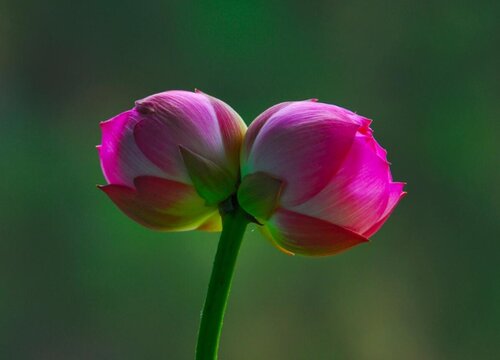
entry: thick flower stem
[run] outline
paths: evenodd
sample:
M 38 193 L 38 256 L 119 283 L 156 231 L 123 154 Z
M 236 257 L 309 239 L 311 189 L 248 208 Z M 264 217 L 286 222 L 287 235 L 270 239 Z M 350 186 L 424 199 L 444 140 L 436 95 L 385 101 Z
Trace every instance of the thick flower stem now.
M 223 228 L 214 262 L 208 290 L 202 314 L 196 351 L 196 360 L 216 360 L 218 351 L 219 343 L 223 320 L 229 294 L 237 257 L 246 227 L 249 222 L 248 215 L 237 204 L 233 210 L 222 214 Z

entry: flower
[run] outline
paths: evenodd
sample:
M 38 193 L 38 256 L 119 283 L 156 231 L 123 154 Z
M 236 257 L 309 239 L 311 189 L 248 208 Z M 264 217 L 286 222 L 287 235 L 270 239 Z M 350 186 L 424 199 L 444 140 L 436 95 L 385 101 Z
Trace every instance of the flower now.
M 385 150 L 373 139 L 370 120 L 343 108 L 310 100 L 281 103 L 262 113 L 249 127 L 242 147 L 241 160 L 242 182 L 238 191 L 238 200 L 241 206 L 263 224 L 262 231 L 278 248 L 289 254 L 318 255 L 331 255 L 367 241 L 383 224 L 404 194 L 403 183 L 393 182 Z
M 168 91 L 147 97 L 135 103 L 135 107 L 101 123 L 102 133 L 102 144 L 97 147 L 104 176 L 108 184 L 100 187 L 123 212 L 136 221 L 148 227 L 160 230 L 177 231 L 197 229 L 213 231 L 221 229 L 221 221 L 218 211 L 218 204 L 235 192 L 239 177 L 239 153 L 246 126 L 238 114 L 224 102 L 200 92 Z

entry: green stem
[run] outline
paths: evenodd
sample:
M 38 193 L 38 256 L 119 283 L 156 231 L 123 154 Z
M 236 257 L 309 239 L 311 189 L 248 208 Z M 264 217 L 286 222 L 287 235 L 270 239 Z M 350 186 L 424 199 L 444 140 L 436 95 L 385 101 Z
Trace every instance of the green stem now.
M 223 228 L 214 262 L 208 290 L 202 314 L 196 351 L 196 360 L 216 360 L 217 356 L 222 325 L 237 257 L 246 227 L 249 222 L 248 215 L 238 205 L 232 211 L 222 215 Z

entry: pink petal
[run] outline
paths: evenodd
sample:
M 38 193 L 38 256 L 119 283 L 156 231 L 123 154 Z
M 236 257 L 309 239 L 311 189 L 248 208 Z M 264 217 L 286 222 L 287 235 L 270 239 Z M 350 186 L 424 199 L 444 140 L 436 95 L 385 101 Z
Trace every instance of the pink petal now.
M 277 112 L 263 125 L 258 134 L 251 149 L 247 164 L 243 168 L 243 176 L 247 172 L 255 172 L 262 171 L 286 183 L 281 198 L 281 204 L 285 207 L 295 206 L 305 201 L 323 189 L 338 170 L 350 148 L 357 130 L 362 126 L 360 121 L 354 121 L 352 117 L 340 118 L 336 106 L 304 101 L 291 104 Z
M 251 124 L 246 133 L 244 141 L 242 148 L 241 160 L 242 164 L 247 160 L 248 156 L 256 138 L 259 132 L 266 122 L 276 113 L 285 107 L 293 103 L 294 102 L 284 102 L 273 106 L 265 111 L 256 118 Z
M 264 232 L 278 248 L 287 253 L 317 256 L 323 256 L 337 254 L 354 246 L 367 241 L 364 237 L 344 228 L 316 218 L 307 216 L 283 209 L 279 209 L 273 216 L 265 226 Z
M 202 154 L 207 158 L 222 166 L 226 165 L 224 148 L 219 130 L 219 124 L 214 110 L 207 96 L 184 91 L 170 91 L 151 96 L 137 102 L 137 107 L 142 110 L 141 119 L 134 128 L 135 139 L 138 146 L 146 156 L 150 160 L 165 172 L 170 178 L 185 182 L 189 181 L 178 146 L 183 146 L 197 153 Z
M 162 171 L 143 154 L 137 146 L 134 139 L 133 132 L 134 127 L 140 120 L 139 114 L 134 110 L 130 110 L 120 114 L 109 120 L 101 123 L 102 133 L 102 143 L 98 148 L 102 170 L 107 182 L 119 185 L 133 186 L 133 178 L 143 175 L 160 176 L 164 175 Z
M 387 152 L 384 148 L 380 146 L 376 140 L 372 137 L 372 146 L 375 152 L 383 161 L 387 162 Z
M 377 223 L 376 223 L 369 229 L 364 232 L 363 235 L 368 238 L 377 232 L 389 217 L 396 206 L 399 202 L 406 194 L 406 192 L 403 192 L 404 183 L 391 183 L 389 186 L 390 190 L 389 191 L 388 200 L 386 208 L 380 219 Z
M 373 146 L 373 137 L 358 134 L 355 138 L 354 142 L 340 169 L 325 188 L 310 200 L 298 206 L 291 209 L 300 213 L 319 218 L 349 229 L 359 234 L 363 234 L 382 218 L 387 205 L 390 192 L 390 171 L 388 163 L 380 158 Z
M 113 184 L 100 187 L 121 210 L 132 219 L 143 225 L 157 230 L 172 231 L 192 230 L 200 226 L 217 211 L 216 208 L 205 207 L 203 200 L 199 197 L 193 187 L 174 181 L 153 177 L 139 177 L 135 179 L 135 189 L 126 186 Z
M 239 158 L 241 146 L 247 128 L 246 125 L 239 115 L 228 105 L 222 101 L 214 97 L 205 94 L 197 90 L 195 91 L 207 97 L 214 110 L 217 119 L 228 164 L 227 170 L 231 172 L 234 176 L 239 174 Z
M 210 212 L 213 208 L 205 206 L 205 201 L 199 197 L 196 191 L 192 186 L 170 180 L 155 177 L 143 176 L 135 179 L 134 182 L 137 193 L 142 201 L 150 207 L 159 209 L 170 214 L 183 216 L 187 215 L 191 216 Z

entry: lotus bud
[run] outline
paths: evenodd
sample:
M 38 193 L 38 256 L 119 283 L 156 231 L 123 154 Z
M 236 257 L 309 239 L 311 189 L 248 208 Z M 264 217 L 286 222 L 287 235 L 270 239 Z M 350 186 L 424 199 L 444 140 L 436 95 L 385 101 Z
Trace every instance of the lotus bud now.
M 125 214 L 145 226 L 160 230 L 177 231 L 197 229 L 215 231 L 221 229 L 221 221 L 218 211 L 218 205 L 236 191 L 239 180 L 239 154 L 246 127 L 239 115 L 224 102 L 200 92 L 168 91 L 147 97 L 136 102 L 135 107 L 101 123 L 102 133 L 102 143 L 98 148 L 102 170 L 108 185 L 100 187 Z
M 369 125 L 372 121 L 348 110 L 332 105 L 319 103 L 314 100 L 282 103 L 265 111 L 251 124 L 246 134 L 241 153 L 242 181 L 237 194 L 240 205 L 261 223 L 263 233 L 280 249 L 289 254 L 314 255 L 318 256 L 335 254 L 366 241 L 381 227 L 404 194 L 402 182 L 393 182 L 385 151 L 375 140 Z

